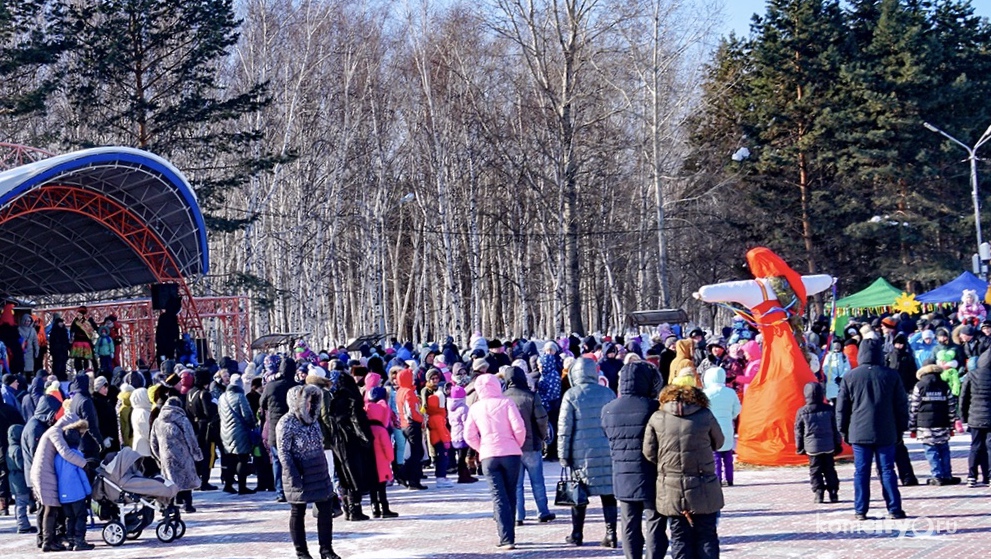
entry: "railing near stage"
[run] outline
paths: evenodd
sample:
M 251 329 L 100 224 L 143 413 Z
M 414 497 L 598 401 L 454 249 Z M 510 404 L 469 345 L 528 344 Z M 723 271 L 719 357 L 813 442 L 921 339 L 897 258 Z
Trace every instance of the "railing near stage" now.
M 228 356 L 240 361 L 250 358 L 249 348 L 251 343 L 250 314 L 250 299 L 243 296 L 222 297 L 194 297 L 194 304 L 202 324 L 210 355 L 216 358 Z M 88 314 L 100 324 L 107 315 L 116 315 L 124 342 L 121 349 L 121 364 L 128 369 L 135 368 L 139 358 L 150 364 L 155 363 L 155 332 L 160 311 L 153 310 L 150 299 L 137 299 L 86 304 Z M 77 314 L 78 306 L 37 308 L 33 313 L 41 318 L 46 326 L 50 324 L 53 313 L 59 313 L 68 326 Z

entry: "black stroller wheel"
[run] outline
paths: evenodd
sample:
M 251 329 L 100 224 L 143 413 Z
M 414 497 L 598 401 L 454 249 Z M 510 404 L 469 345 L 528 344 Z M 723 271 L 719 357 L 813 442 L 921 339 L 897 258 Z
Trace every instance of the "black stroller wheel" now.
M 186 531 L 186 525 L 184 521 L 180 519 L 174 519 L 173 524 L 176 541 L 181 538 L 185 535 Z
M 164 521 L 158 524 L 156 528 L 156 538 L 163 543 L 170 543 L 176 539 L 176 529 L 172 522 Z
M 127 533 L 123 525 L 118 521 L 111 521 L 105 525 L 102 531 L 103 540 L 109 545 L 114 547 L 122 545 L 124 543 Z

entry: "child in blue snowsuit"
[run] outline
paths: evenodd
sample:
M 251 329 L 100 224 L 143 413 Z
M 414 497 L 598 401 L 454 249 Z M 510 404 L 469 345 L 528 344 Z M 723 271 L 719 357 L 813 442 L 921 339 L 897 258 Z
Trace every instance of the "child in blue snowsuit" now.
M 59 499 L 66 517 L 67 537 L 73 551 L 92 550 L 95 546 L 86 542 L 87 507 L 88 499 L 92 492 L 91 486 L 85 470 L 65 460 L 60 455 L 56 454 L 55 467 L 58 484 Z M 83 455 L 79 449 L 82 437 L 78 430 L 69 429 L 64 431 L 65 440 L 76 454 Z

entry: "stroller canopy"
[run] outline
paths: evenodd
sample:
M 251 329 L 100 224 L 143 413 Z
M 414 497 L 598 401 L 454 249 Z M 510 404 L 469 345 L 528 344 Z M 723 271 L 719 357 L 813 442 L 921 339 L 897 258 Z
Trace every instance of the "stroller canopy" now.
M 119 487 L 126 492 L 148 497 L 160 499 L 173 499 L 178 491 L 178 487 L 170 481 L 143 477 L 137 462 L 143 458 L 140 454 L 128 447 L 124 447 L 110 460 L 100 468 L 106 479 Z

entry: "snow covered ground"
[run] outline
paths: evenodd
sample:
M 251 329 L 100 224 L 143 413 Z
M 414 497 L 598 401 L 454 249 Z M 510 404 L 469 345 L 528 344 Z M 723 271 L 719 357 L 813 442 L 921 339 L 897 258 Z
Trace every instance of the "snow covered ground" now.
M 723 558 L 806 558 L 811 555 L 822 559 L 927 557 L 986 558 L 991 545 L 991 500 L 988 488 L 922 486 L 902 488 L 904 508 L 911 518 L 906 522 L 877 521 L 852 522 L 852 464 L 840 465 L 841 504 L 813 505 L 805 468 L 738 469 L 735 487 L 725 489 L 726 502 L 719 528 Z M 393 486 L 390 491 L 391 507 L 402 516 L 396 519 L 353 522 L 335 519 L 335 551 L 346 559 L 477 559 L 503 556 L 558 559 L 573 558 L 622 557 L 622 551 L 598 547 L 605 531 L 599 508 L 591 508 L 585 534 L 586 545 L 578 549 L 563 544 L 570 529 L 568 509 L 553 509 L 559 519 L 547 524 L 538 524 L 528 491 L 528 521 L 517 530 L 518 548 L 512 552 L 496 550 L 497 540 L 486 483 L 480 483 L 439 490 L 428 480 L 429 490 L 416 492 Z M 150 531 L 116 549 L 103 544 L 98 527 L 90 530 L 88 540 L 98 547 L 87 554 L 110 559 L 192 558 L 269 559 L 295 556 L 288 535 L 288 506 L 274 502 L 270 492 L 248 496 L 195 492 L 196 513 L 183 516 L 189 526 L 184 539 L 162 545 Z M 0 559 L 42 556 L 32 536 L 16 535 L 13 516 L 0 517 Z M 969 434 L 952 439 L 955 475 L 965 473 Z M 929 470 L 918 442 L 909 441 L 916 472 L 924 485 Z M 884 513 L 878 481 L 874 482 L 871 514 L 880 517 Z M 545 462 L 548 490 L 552 495 L 559 471 L 557 465 Z M 308 517 L 311 554 L 318 556 L 314 518 Z M 365 512 L 371 514 L 366 498 Z

